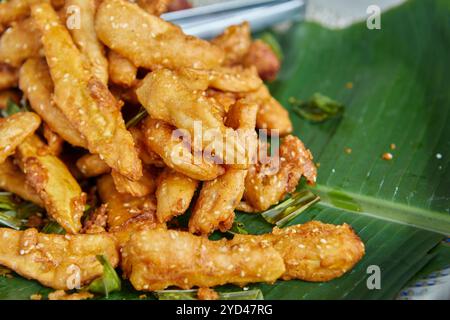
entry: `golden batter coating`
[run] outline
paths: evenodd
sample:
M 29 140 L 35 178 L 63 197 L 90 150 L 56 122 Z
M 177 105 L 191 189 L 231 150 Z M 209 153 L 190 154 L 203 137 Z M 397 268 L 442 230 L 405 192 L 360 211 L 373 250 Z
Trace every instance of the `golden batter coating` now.
M 296 225 L 280 229 L 275 227 L 272 233 L 258 236 L 236 235 L 233 241 L 256 241 L 260 243 L 273 246 L 282 256 L 285 264 L 286 269 L 281 278 L 284 280 L 297 279 L 316 282 L 324 281 L 328 281 L 341 276 L 348 271 L 353 268 L 355 264 L 361 260 L 365 252 L 364 244 L 348 224 L 338 225 L 325 224 L 318 221 L 312 221 L 301 225 Z
M 211 241 L 204 237 L 195 236 L 187 232 L 168 230 L 146 230 L 132 235 L 129 242 L 124 246 L 122 254 L 122 267 L 125 274 L 130 280 L 135 289 L 147 291 L 162 290 L 170 286 L 175 286 L 186 289 L 196 286 L 203 287 L 210 287 L 230 283 L 242 286 L 252 282 L 273 282 L 285 272 L 284 262 L 279 253 L 272 247 L 250 242 L 238 243 L 227 240 Z
M 219 47 L 225 52 L 225 56 L 224 65 L 230 66 L 240 64 L 250 48 L 252 40 L 251 37 L 250 26 L 248 22 L 243 22 L 242 24 L 230 26 L 223 33 L 212 40 L 211 43 Z
M 257 211 L 263 211 L 282 200 L 286 194 L 295 191 L 301 177 L 305 176 L 309 183 L 315 183 L 316 180 L 317 170 L 312 160 L 312 154 L 297 137 L 290 135 L 282 140 L 279 151 L 279 157 L 273 156 L 264 164 L 260 161 L 255 165 L 250 167 L 245 184 L 245 190 L 244 199 Z
M 0 264 L 9 268 L 29 279 L 34 279 L 48 287 L 64 290 L 73 289 L 77 285 L 83 286 L 103 274 L 103 267 L 97 259 L 96 255 L 104 255 L 113 266 L 117 266 L 119 259 L 118 251 L 113 237 L 105 233 L 92 235 L 85 234 L 73 235 L 40 234 L 36 229 L 31 228 L 24 231 L 17 231 L 6 228 L 0 228 Z

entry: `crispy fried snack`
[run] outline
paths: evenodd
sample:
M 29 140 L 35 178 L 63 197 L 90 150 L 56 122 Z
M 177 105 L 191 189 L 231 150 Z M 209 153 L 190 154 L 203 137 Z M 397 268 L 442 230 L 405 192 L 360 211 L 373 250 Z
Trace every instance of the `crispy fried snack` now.
M 164 167 L 165 165 L 163 161 L 159 155 L 147 147 L 146 142 L 146 138 L 142 129 L 142 125 L 130 128 L 129 130 L 133 137 L 136 149 L 138 153 L 140 158 L 145 165 L 151 165 L 155 167 Z
M 209 87 L 217 89 L 227 92 L 250 92 L 258 89 L 264 84 L 258 75 L 256 67 L 251 66 L 244 68 L 240 66 L 236 66 L 234 67 L 219 67 L 215 69 L 208 71 Z
M 223 174 L 224 170 L 223 167 L 205 159 L 201 155 L 196 158 L 191 152 L 191 146 L 172 138 L 172 133 L 176 129 L 163 121 L 151 119 L 149 116 L 143 123 L 143 129 L 146 140 L 145 141 L 148 148 L 159 155 L 167 166 L 193 179 L 202 181 L 215 179 L 219 175 Z
M 195 286 L 208 287 L 230 283 L 242 286 L 251 282 L 273 282 L 285 272 L 284 262 L 279 253 L 272 246 L 264 246 L 250 241 L 237 243 L 223 239 L 219 241 L 211 241 L 204 237 L 195 236 L 190 233 L 170 230 L 147 230 L 132 235 L 129 241 L 123 249 L 122 260 L 122 268 L 136 290 L 152 291 L 165 289 L 170 286 L 175 286 L 185 289 Z
M 34 279 L 46 286 L 61 290 L 73 289 L 78 285 L 84 285 L 103 274 L 103 267 L 97 259 L 95 255 L 104 255 L 113 266 L 117 266 L 119 259 L 118 252 L 113 238 L 107 234 L 86 235 L 88 234 L 72 235 L 39 234 L 37 230 L 33 228 L 22 231 L 17 231 L 6 228 L 0 228 L 0 264 L 12 269 L 19 274 L 29 279 Z M 77 278 L 81 281 L 77 284 Z
M 72 6 L 76 6 L 79 10 L 80 18 L 80 24 L 79 28 L 71 28 L 70 31 L 74 42 L 79 49 L 85 60 L 90 64 L 93 76 L 100 80 L 103 84 L 108 85 L 108 62 L 105 56 L 103 46 L 97 38 L 95 30 L 94 23 L 96 8 L 96 0 L 65 0 L 65 7 L 66 9 Z
M 128 87 L 132 87 L 136 82 L 137 73 L 138 69 L 130 60 L 124 57 L 112 50 L 110 50 L 108 54 L 108 68 L 110 80 L 114 83 L 118 85 Z
M 13 163 L 12 159 L 6 159 L 6 161 L 0 164 L 0 188 L 9 192 L 16 194 L 25 200 L 31 201 L 41 207 L 45 207 L 43 202 L 37 193 L 30 185 L 26 183 L 26 177 L 24 173 L 17 167 Z
M 137 0 L 136 3 L 143 9 L 148 13 L 152 15 L 159 16 L 164 13 L 168 11 L 168 9 L 169 3 L 173 0 Z
M 292 124 L 287 110 L 275 99 L 271 95 L 267 87 L 263 85 L 257 90 L 244 96 L 258 103 L 259 107 L 257 118 L 257 123 L 256 125 L 258 129 L 267 129 L 269 130 L 268 134 L 271 134 L 270 130 L 278 130 L 278 134 L 282 136 L 288 134 L 292 132 Z
M 87 143 L 75 126 L 68 120 L 64 114 L 55 104 L 52 99 L 53 89 L 53 83 L 49 73 L 48 67 L 45 61 L 40 59 L 28 59 L 21 67 L 19 75 L 19 86 L 29 101 L 31 106 L 52 130 L 59 135 L 66 141 L 75 146 L 87 147 Z
M 260 162 L 250 168 L 245 183 L 245 190 L 244 197 L 249 204 L 257 211 L 263 211 L 282 200 L 286 194 L 294 191 L 301 177 L 305 176 L 309 183 L 315 183 L 317 172 L 311 153 L 297 137 L 290 135 L 284 138 L 280 146 L 279 157 L 273 157 L 263 164 Z
M 365 251 L 364 244 L 348 224 L 338 225 L 325 224 L 318 221 L 312 221 L 301 225 L 297 225 L 280 229 L 275 227 L 272 233 L 257 236 L 241 235 L 236 235 L 232 241 L 246 243 L 249 241 L 255 241 L 267 245 L 273 246 L 282 256 L 285 264 L 286 269 L 281 278 L 284 280 L 297 279 L 316 282 L 323 281 L 328 281 L 341 276 L 352 268 L 364 255 Z
M 155 198 L 150 196 L 142 197 L 135 197 L 128 194 L 119 193 L 116 189 L 111 175 L 105 175 L 97 180 L 97 185 L 99 194 L 102 201 L 107 205 L 106 209 L 108 219 L 107 223 L 108 227 L 108 231 L 112 233 L 121 247 L 127 242 L 132 233 L 143 230 L 158 228 L 165 228 L 165 224 L 158 223 L 155 212 L 156 210 Z
M 4 63 L 0 63 L 0 90 L 2 90 L 12 88 L 17 86 L 18 78 L 18 74 L 17 70 Z
M 251 45 L 247 53 L 243 59 L 242 64 L 247 67 L 253 66 L 256 68 L 261 79 L 268 81 L 272 81 L 276 79 L 278 72 L 281 68 L 281 64 L 278 58 L 269 45 L 260 40 L 255 40 Z
M 0 164 L 4 162 L 8 156 L 14 154 L 16 147 L 20 145 L 24 140 L 32 135 L 37 129 L 41 123 L 39 116 L 31 112 L 20 112 L 5 118 L 0 118 Z
M 12 22 L 22 19 L 29 15 L 30 11 L 30 7 L 34 4 L 45 1 L 47 0 L 11 0 L 0 3 L 0 25 L 8 25 Z
M 63 162 L 53 155 L 49 153 L 45 144 L 36 135 L 32 135 L 17 147 L 16 157 L 20 162 L 22 169 L 26 176 L 27 181 L 36 191 L 43 201 L 48 214 L 52 217 L 69 233 L 78 233 L 81 228 L 81 224 L 80 220 L 85 208 L 86 196 Z
M 32 15 L 43 35 L 42 39 L 45 53 L 55 87 L 54 99 L 67 118 L 80 132 L 86 138 L 90 152 L 101 156 L 109 166 L 131 179 L 138 180 L 142 175 L 142 165 L 135 150 L 131 134 L 127 131 L 116 101 L 105 85 L 99 80 L 86 68 L 81 54 L 74 44 L 68 32 L 61 23 L 57 15 L 49 4 L 40 4 L 33 7 Z
M 163 223 L 169 221 L 174 217 L 183 214 L 188 209 L 198 185 L 198 181 L 188 177 L 169 168 L 165 168 L 162 174 L 158 178 L 158 183 L 156 191 L 157 208 L 156 213 L 159 222 Z
M 26 19 L 9 27 L 2 35 L 0 41 L 0 61 L 15 67 L 19 67 L 25 60 L 31 57 L 38 57 L 41 46 L 40 39 L 40 33 L 32 19 Z
M 49 153 L 53 155 L 58 156 L 61 154 L 63 147 L 64 141 L 58 134 L 51 130 L 51 129 L 48 124 L 44 123 L 43 128 L 43 135 L 46 140 L 48 148 Z
M 76 162 L 76 167 L 80 170 L 84 177 L 94 177 L 99 176 L 103 174 L 110 173 L 111 169 L 98 155 L 92 154 L 87 154 L 79 158 Z
M 222 50 L 203 40 L 185 35 L 181 29 L 155 16 L 149 14 L 134 4 L 121 0 L 105 0 L 100 5 L 97 12 L 95 25 L 98 37 L 105 45 L 132 61 L 135 66 L 153 69 L 157 66 L 172 68 L 189 67 L 209 69 L 219 66 L 222 62 L 224 54 Z
M 148 194 L 153 194 L 156 188 L 156 175 L 153 169 L 149 167 L 143 167 L 143 175 L 140 179 L 135 181 L 131 180 L 112 169 L 111 176 L 113 177 L 114 183 L 116 188 L 119 193 L 126 193 L 136 197 L 140 197 L 150 195 Z
M 223 64 L 229 66 L 240 64 L 245 56 L 249 50 L 252 42 L 251 36 L 250 29 L 248 22 L 243 23 L 238 25 L 234 25 L 227 28 L 224 33 L 218 36 L 210 42 L 222 49 L 225 53 L 225 59 Z
M 234 210 L 240 202 L 244 192 L 244 186 L 245 178 L 247 174 L 247 170 L 243 170 L 228 168 L 225 173 L 214 180 L 210 181 L 204 182 L 189 222 L 189 232 L 197 234 L 208 235 L 219 228 L 223 233 L 231 228 L 234 220 Z

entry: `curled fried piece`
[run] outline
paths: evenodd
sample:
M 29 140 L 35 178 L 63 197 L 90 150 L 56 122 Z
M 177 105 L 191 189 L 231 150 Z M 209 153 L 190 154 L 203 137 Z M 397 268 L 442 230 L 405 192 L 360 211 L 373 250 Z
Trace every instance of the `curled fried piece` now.
M 212 180 L 224 172 L 223 167 L 212 162 L 201 156 L 197 157 L 192 154 L 190 145 L 187 145 L 181 141 L 172 137 L 172 133 L 176 129 L 163 121 L 152 119 L 148 117 L 144 122 L 143 125 L 144 134 L 146 139 L 145 141 L 148 148 L 159 155 L 167 166 L 193 179 L 202 181 L 207 180 Z
M 104 255 L 114 267 L 118 264 L 119 258 L 115 243 L 112 237 L 106 233 L 91 235 L 84 234 L 76 235 L 68 235 L 42 234 L 33 228 L 22 231 L 17 231 L 7 228 L 0 228 L 0 264 L 9 268 L 29 279 L 34 279 L 46 286 L 56 289 L 68 290 L 88 283 L 103 274 L 103 267 L 97 259 L 96 255 Z
M 189 222 L 189 231 L 192 233 L 207 235 L 218 229 L 224 232 L 230 229 L 234 220 L 234 210 L 240 202 L 244 192 L 244 186 L 245 178 L 247 174 L 247 170 L 243 170 L 228 168 L 224 174 L 211 181 L 204 182 Z
M 92 74 L 104 84 L 108 85 L 108 62 L 104 54 L 104 48 L 97 38 L 94 26 L 94 20 L 96 8 L 96 0 L 65 0 L 66 13 L 68 7 L 77 7 L 80 15 L 80 25 L 76 28 L 70 28 L 70 32 L 75 43 L 78 47 L 85 60 L 91 65 Z
M 81 224 L 80 220 L 85 208 L 86 196 L 63 162 L 53 155 L 49 153 L 42 141 L 35 134 L 26 139 L 23 143 L 18 146 L 16 156 L 19 160 L 28 182 L 36 191 L 43 201 L 48 214 L 52 217 L 69 233 L 75 233 L 79 232 L 81 228 Z
M 0 61 L 19 68 L 23 61 L 31 57 L 38 57 L 41 46 L 40 39 L 40 32 L 36 27 L 32 19 L 26 19 L 19 22 L 8 28 L 2 35 L 0 41 Z
M 110 167 L 97 155 L 90 154 L 86 154 L 80 158 L 76 162 L 76 167 L 80 170 L 84 177 L 93 177 L 108 173 L 111 171 Z
M 208 69 L 219 66 L 223 59 L 223 51 L 204 40 L 185 35 L 180 28 L 146 12 L 137 5 L 121 0 L 105 0 L 99 6 L 96 17 L 96 29 L 98 37 L 105 45 L 132 61 L 135 66 L 153 69 L 158 65 L 170 68 L 190 67 Z
M 136 81 L 137 72 L 137 68 L 131 61 L 112 50 L 110 50 L 108 54 L 108 66 L 109 74 L 111 82 L 112 82 L 121 86 L 130 87 L 134 85 Z
M 263 80 L 270 81 L 275 80 L 279 70 L 280 70 L 281 64 L 278 58 L 269 45 L 260 40 L 255 40 L 251 45 L 249 49 L 242 62 L 243 65 L 247 67 L 252 66 L 256 67 L 259 75 Z
M 223 64 L 229 66 L 233 65 L 240 64 L 250 48 L 252 40 L 251 39 L 250 26 L 248 22 L 243 23 L 238 25 L 234 25 L 227 28 L 224 33 L 213 39 L 211 43 L 221 48 L 225 53 L 225 59 Z
M 236 243 L 224 239 L 219 241 L 211 241 L 204 237 L 195 236 L 187 232 L 168 230 L 147 230 L 132 235 L 129 241 L 123 249 L 122 260 L 122 267 L 125 274 L 130 280 L 135 289 L 148 291 L 161 290 L 171 286 L 175 286 L 185 289 L 195 286 L 204 287 L 210 287 L 230 283 L 242 286 L 251 282 L 273 282 L 285 272 L 284 262 L 279 253 L 272 247 L 250 242 Z
M 44 60 L 31 58 L 27 60 L 21 67 L 19 75 L 19 86 L 29 101 L 32 108 L 45 122 L 51 129 L 66 141 L 73 145 L 87 148 L 87 142 L 77 129 L 69 121 L 61 110 L 55 104 L 52 99 L 53 91 L 53 83 L 49 73 L 48 66 Z
M 101 199 L 106 205 L 108 231 L 112 233 L 116 239 L 119 246 L 123 246 L 128 240 L 131 234 L 140 230 L 159 228 L 165 228 L 165 225 L 157 222 L 155 211 L 156 211 L 156 205 L 154 197 L 149 196 L 141 197 L 135 197 L 128 194 L 119 193 L 116 189 L 111 175 L 105 175 L 97 180 L 97 187 Z
M 30 201 L 36 204 L 41 207 L 45 207 L 43 202 L 37 193 L 30 185 L 26 183 L 26 177 L 24 173 L 17 167 L 13 163 L 12 159 L 6 159 L 6 161 L 0 164 L 0 189 L 2 189 L 15 194 L 21 197 L 22 199 Z
M 35 113 L 29 112 L 20 112 L 6 118 L 0 118 L 0 163 L 4 162 L 8 156 L 14 154 L 16 147 L 20 145 L 23 141 L 34 133 L 39 126 L 41 122 L 40 118 Z
M 267 162 L 263 164 L 259 162 L 255 165 L 250 167 L 245 183 L 245 192 L 244 196 L 247 202 L 257 211 L 263 211 L 282 200 L 286 194 L 294 191 L 301 177 L 305 176 L 309 183 L 315 183 L 316 179 L 317 171 L 312 159 L 312 154 L 297 137 L 290 135 L 283 139 L 280 148 L 279 155 L 271 157 Z
M 166 168 L 158 178 L 158 185 L 156 190 L 157 208 L 156 214 L 159 222 L 163 223 L 169 221 L 174 217 L 183 214 L 188 209 L 198 185 L 198 181 L 184 175 L 169 168 Z
M 341 276 L 352 268 L 363 256 L 365 252 L 364 244 L 348 224 L 338 225 L 325 224 L 318 221 L 312 221 L 304 224 L 292 226 L 281 229 L 275 227 L 272 233 L 256 236 L 240 235 L 236 235 L 233 240 L 237 242 L 241 241 L 245 242 L 254 241 L 268 245 L 272 245 L 282 256 L 285 264 L 286 269 L 281 278 L 284 280 L 297 279 L 316 282 L 323 281 L 328 281 Z
M 271 95 L 267 87 L 263 85 L 259 89 L 254 92 L 244 95 L 249 99 L 255 101 L 259 106 L 256 125 L 258 129 L 265 129 L 269 130 L 268 134 L 271 134 L 270 130 L 278 130 L 278 134 L 282 136 L 288 134 L 292 132 L 292 124 L 287 110 L 275 99 Z
M 80 132 L 86 138 L 90 152 L 101 156 L 109 166 L 131 179 L 138 180 L 142 175 L 142 165 L 134 148 L 133 140 L 130 133 L 126 130 L 124 122 L 116 101 L 106 86 L 93 75 L 90 70 L 85 68 L 83 57 L 74 44 L 68 32 L 61 23 L 56 13 L 50 5 L 44 3 L 32 7 L 32 14 L 38 27 L 43 35 L 42 40 L 46 57 L 54 84 L 54 99 L 67 118 Z
M 137 197 L 144 196 L 154 193 L 156 186 L 156 176 L 152 169 L 148 167 L 143 167 L 143 175 L 140 179 L 135 181 L 131 180 L 114 170 L 113 169 L 111 174 L 113 178 L 117 191 L 121 193 L 127 193 Z

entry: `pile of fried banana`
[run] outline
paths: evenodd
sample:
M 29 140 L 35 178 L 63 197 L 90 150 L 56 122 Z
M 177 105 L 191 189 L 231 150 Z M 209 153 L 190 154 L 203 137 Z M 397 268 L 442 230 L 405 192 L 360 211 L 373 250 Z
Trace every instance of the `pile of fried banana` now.
M 243 286 L 249 283 L 296 279 L 308 281 L 327 281 L 343 275 L 364 256 L 364 245 L 349 225 L 332 225 L 314 221 L 284 228 L 274 228 L 272 233 L 259 235 L 236 234 L 232 239 L 208 240 L 213 231 L 226 232 L 232 227 L 236 209 L 255 214 L 266 210 L 294 191 L 302 177 L 313 184 L 317 174 L 311 153 L 298 138 L 290 134 L 293 129 L 287 110 L 272 97 L 263 81 L 275 79 L 281 63 L 271 47 L 261 40 L 253 40 L 248 23 L 230 27 L 221 35 L 209 41 L 186 35 L 180 28 L 160 18 L 161 13 L 186 5 L 185 1 L 137 0 L 9 0 L 0 4 L 0 109 L 6 110 L 8 103 L 25 103 L 29 108 L 0 119 L 0 188 L 46 210 L 41 222 L 22 230 L 0 227 L 0 264 L 23 276 L 58 290 L 71 290 L 69 278 L 74 266 L 80 271 L 80 284 L 85 286 L 103 275 L 103 267 L 96 257 L 103 254 L 114 268 L 119 266 L 136 290 L 153 291 L 175 286 L 182 289 L 197 287 L 206 288 L 230 283 Z M 65 230 L 65 234 L 48 234 L 41 232 L 42 222 L 55 221 Z M 183 228 L 172 221 L 186 212 L 190 213 L 188 227 Z M 281 137 L 276 153 L 262 157 L 277 137 Z M 261 129 L 273 140 L 264 142 L 260 138 Z M 93 208 L 87 217 L 85 211 L 88 203 Z

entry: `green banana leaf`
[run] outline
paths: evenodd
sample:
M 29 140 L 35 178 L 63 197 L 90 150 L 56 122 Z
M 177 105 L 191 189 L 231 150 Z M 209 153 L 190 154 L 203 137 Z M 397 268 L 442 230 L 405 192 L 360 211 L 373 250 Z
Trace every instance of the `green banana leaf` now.
M 286 33 L 277 35 L 283 49 L 284 63 L 279 79 L 270 86 L 273 94 L 288 108 L 291 96 L 305 101 L 317 91 L 345 104 L 343 116 L 321 123 L 311 123 L 298 117 L 290 109 L 296 133 L 314 153 L 316 162 L 320 163 L 318 182 L 312 190 L 321 196 L 322 201 L 295 218 L 290 224 L 298 224 L 314 219 L 334 224 L 349 223 L 366 244 L 366 255 L 354 269 L 342 277 L 326 283 L 308 283 L 301 281 L 279 281 L 273 285 L 261 284 L 248 286 L 262 291 L 266 299 L 392 299 L 415 275 L 449 264 L 449 246 L 439 245 L 444 237 L 450 233 L 450 42 L 450 2 L 446 0 L 412 0 L 381 15 L 382 30 L 368 30 L 365 23 L 359 23 L 342 30 L 331 30 L 310 22 L 294 25 Z M 12 274 L 12 278 L 0 276 L 0 299 L 28 299 L 31 294 L 40 293 L 45 297 L 51 290 Z M 258 215 L 238 214 L 237 218 L 251 234 L 269 232 L 272 227 Z M 377 265 L 381 271 L 381 289 L 368 290 L 368 266 Z M 134 291 L 128 282 L 124 281 L 122 291 L 110 294 L 109 299 L 138 299 L 141 293 Z M 386 152 L 392 153 L 393 159 L 387 162 L 380 157 Z M 237 291 L 237 287 L 225 286 L 218 289 L 225 291 Z M 395 150 L 391 150 L 390 144 L 396 144 Z M 346 86 L 350 81 L 354 87 Z M 351 153 L 344 151 L 350 147 Z M 154 298 L 150 293 L 147 298 Z

